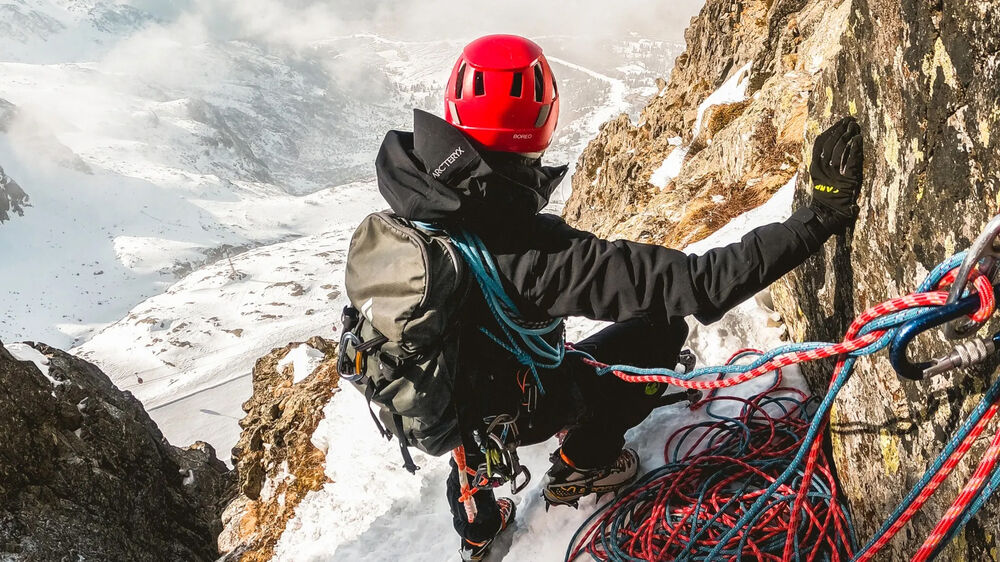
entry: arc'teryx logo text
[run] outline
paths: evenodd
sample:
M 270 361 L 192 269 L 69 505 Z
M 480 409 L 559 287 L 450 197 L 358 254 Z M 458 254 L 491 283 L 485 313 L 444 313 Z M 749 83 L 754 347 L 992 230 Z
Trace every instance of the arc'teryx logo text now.
M 458 158 L 464 154 L 464 149 L 461 147 L 457 147 L 432 173 L 433 177 L 437 178 L 441 176 Z

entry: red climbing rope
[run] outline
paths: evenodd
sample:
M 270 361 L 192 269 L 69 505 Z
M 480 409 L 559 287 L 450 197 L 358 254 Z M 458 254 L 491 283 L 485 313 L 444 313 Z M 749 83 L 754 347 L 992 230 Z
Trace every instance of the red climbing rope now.
M 652 374 L 631 374 L 616 370 L 611 371 L 614 375 L 627 382 L 638 383 L 649 383 L 654 382 L 692 389 L 709 390 L 730 387 L 741 384 L 778 369 L 799 363 L 843 355 L 865 348 L 879 340 L 885 334 L 884 330 L 873 331 L 857 338 L 857 334 L 864 325 L 879 317 L 910 308 L 944 305 L 949 297 L 947 291 L 934 291 L 923 293 L 916 293 L 892 299 L 868 309 L 858 317 L 849 329 L 847 336 L 843 342 L 807 351 L 800 351 L 779 356 L 756 368 L 730 378 L 722 378 L 712 381 L 702 381 L 688 380 L 668 375 Z M 982 305 L 972 317 L 973 321 L 980 321 L 991 316 L 996 306 L 994 294 L 988 279 L 977 275 L 974 282 Z M 584 363 L 599 369 L 606 369 L 609 365 L 590 359 L 583 359 Z M 942 286 L 949 277 L 954 280 L 954 269 L 942 281 Z
M 978 494 L 983 484 L 993 469 L 1000 457 L 1000 430 L 998 430 L 976 470 L 920 548 L 917 553 L 912 559 L 913 562 L 922 562 L 928 559 L 941 541 L 948 535 L 954 525 L 965 509 Z
M 878 538 L 871 548 L 859 554 L 856 562 L 868 562 L 874 557 L 876 553 L 889 543 L 898 532 L 919 510 L 947 478 L 975 442 L 998 411 L 998 406 L 995 402 L 989 408 L 961 444 L 949 457 L 946 462 L 912 503 L 892 526 L 889 530 Z
M 701 373 L 676 376 L 633 368 L 630 374 L 586 357 L 584 362 L 634 384 L 654 382 L 713 391 L 741 384 L 771 372 L 776 374 L 774 383 L 766 390 L 750 398 L 708 396 L 693 408 L 722 403 L 740 403 L 740 414 L 732 416 L 710 414 L 714 421 L 695 423 L 670 435 L 665 448 L 666 465 L 652 471 L 598 513 L 578 533 L 566 559 L 572 560 L 585 551 L 596 559 L 695 560 L 717 556 L 776 561 L 827 559 L 869 561 L 908 522 L 954 469 L 999 410 L 997 402 L 990 405 L 954 451 L 945 451 L 946 461 L 891 526 L 866 549 L 853 555 L 850 522 L 820 438 L 806 443 L 810 422 L 824 433 L 828 420 L 812 420 L 809 398 L 796 389 L 781 387 L 781 367 L 828 357 L 838 357 L 829 392 L 835 393 L 835 381 L 842 386 L 849 353 L 871 347 L 888 332 L 883 328 L 864 333 L 863 328 L 881 317 L 912 308 L 946 305 L 949 293 L 938 290 L 911 294 L 869 308 L 852 323 L 841 343 L 775 355 L 759 366 L 711 380 L 689 380 Z M 912 560 L 922 562 L 932 556 L 982 490 L 1000 462 L 1000 428 L 976 471 Z M 976 322 L 986 321 L 997 308 L 992 284 L 985 276 L 971 275 L 981 306 L 969 317 Z M 957 267 L 942 277 L 936 286 L 939 290 L 955 282 Z M 803 465 L 799 468 L 791 459 L 805 446 L 809 448 Z M 791 469 L 798 472 L 791 480 L 778 480 Z M 742 518 L 757 516 L 747 527 L 739 527 Z M 767 503 L 759 504 L 770 488 L 777 486 Z M 744 349 L 726 363 L 751 353 L 763 354 Z M 754 503 L 763 505 L 763 511 L 750 511 Z M 742 529 L 734 536 L 731 529 Z
M 709 395 L 692 408 L 705 408 L 712 420 L 687 426 L 672 433 L 664 446 L 665 466 L 650 473 L 637 488 L 613 502 L 569 556 L 571 560 L 585 550 L 600 560 L 675 560 L 685 551 L 697 560 L 718 544 L 722 531 L 735 525 L 747 506 L 754 502 L 788 465 L 789 460 L 802 445 L 809 425 L 809 404 L 815 403 L 799 389 L 783 386 L 780 368 L 769 388 L 749 398 Z M 801 506 L 809 525 L 799 537 L 803 543 L 825 548 L 811 548 L 814 554 L 821 550 L 834 553 L 842 552 L 842 545 L 849 544 L 849 525 L 828 458 L 820 451 L 814 465 L 814 486 L 825 491 L 811 495 Z M 775 502 L 745 535 L 726 544 L 727 550 L 735 550 L 743 538 L 745 557 L 768 561 L 782 560 L 772 553 L 782 542 L 792 520 L 790 501 Z M 603 540 L 597 529 L 614 527 L 624 534 L 614 546 Z M 727 364 L 743 356 L 761 354 L 754 350 L 740 350 Z M 790 486 L 781 486 L 779 494 L 789 497 L 797 492 Z M 730 416 L 712 411 L 738 408 L 740 413 Z

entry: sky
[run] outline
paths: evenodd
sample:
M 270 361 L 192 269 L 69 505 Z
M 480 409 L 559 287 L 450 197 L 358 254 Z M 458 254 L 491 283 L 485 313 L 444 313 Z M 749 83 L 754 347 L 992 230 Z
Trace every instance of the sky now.
M 363 31 L 387 33 L 401 39 L 414 40 L 444 37 L 470 37 L 490 33 L 516 33 L 529 36 L 563 34 L 619 37 L 625 32 L 635 32 L 647 37 L 672 40 L 680 37 L 690 20 L 704 2 L 700 0 L 616 0 L 612 3 L 605 0 L 544 1 L 532 0 L 325 0 L 185 0 L 169 2 L 153 0 L 134 0 L 133 4 L 168 20 L 193 16 L 204 22 L 213 33 L 234 38 L 249 34 L 294 44 L 301 44 L 335 35 L 351 34 Z

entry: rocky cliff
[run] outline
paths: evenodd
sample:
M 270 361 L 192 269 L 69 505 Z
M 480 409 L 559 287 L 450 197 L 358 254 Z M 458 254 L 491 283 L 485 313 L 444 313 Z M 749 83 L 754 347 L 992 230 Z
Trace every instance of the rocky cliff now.
M 811 95 L 822 72 L 840 52 L 840 41 L 850 9 L 849 3 L 826 0 L 734 1 L 710 1 L 686 31 L 688 49 L 677 58 L 670 79 L 642 112 L 636 125 L 625 114 L 603 126 L 599 136 L 584 150 L 572 181 L 573 192 L 564 216 L 578 226 L 608 237 L 624 237 L 679 247 L 700 240 L 739 214 L 764 202 L 795 175 L 801 164 Z
M 310 440 L 323 415 L 323 408 L 337 390 L 336 345 L 319 337 L 272 351 L 257 362 L 253 374 L 254 394 L 244 403 L 243 435 L 232 455 L 237 470 L 229 470 L 209 444 L 200 442 L 183 449 L 169 444 L 132 394 L 119 391 L 95 365 L 42 344 L 0 344 L 0 466 L 0 561 L 46 562 L 72 555 L 74 560 L 194 561 L 223 559 L 232 562 L 263 562 L 271 559 L 274 547 L 304 496 L 326 483 L 325 456 Z M 284 359 L 302 345 L 318 352 L 315 364 L 304 368 Z
M 942 259 L 968 246 L 989 219 L 1000 211 L 1000 134 L 1000 5 L 990 0 L 951 2 L 914 2 L 895 0 L 854 1 L 840 57 L 825 71 L 811 103 L 815 120 L 825 123 L 832 115 L 855 113 L 867 137 L 866 189 L 857 226 L 840 245 L 828 244 L 825 252 L 777 287 L 777 299 L 798 338 L 831 338 L 844 329 L 853 313 L 885 299 L 908 292 Z M 918 383 L 897 379 L 884 356 L 863 362 L 840 398 L 832 418 L 832 443 L 840 474 L 864 537 L 875 531 L 872 523 L 884 517 L 940 451 L 944 438 L 967 415 L 995 373 L 995 365 L 972 371 L 956 372 Z M 945 559 L 996 560 L 998 503 L 994 501 L 968 526 Z M 913 532 L 896 540 L 887 556 L 896 559 L 913 552 L 958 491 L 973 467 L 967 461 L 911 526 Z M 930 336 L 912 352 L 925 357 L 943 354 L 947 346 Z M 984 441 L 969 455 L 977 457 L 987 445 Z
M 310 439 L 323 417 L 323 408 L 337 390 L 336 345 L 315 336 L 304 344 L 292 344 L 275 350 L 258 360 L 253 371 L 253 395 L 243 406 L 246 416 L 240 423 L 243 430 L 240 440 L 233 452 L 238 478 L 239 494 L 223 513 L 225 528 L 219 539 L 219 546 L 229 562 L 265 562 L 271 559 L 276 545 L 298 505 L 307 493 L 319 489 L 327 480 L 325 473 L 325 453 L 316 448 Z M 304 378 L 296 381 L 296 365 L 282 363 L 291 350 L 305 344 L 325 356 L 309 373 L 299 372 Z
M 231 473 L 208 444 L 198 443 L 186 449 L 170 446 L 135 398 L 116 389 L 107 377 L 91 364 L 45 345 L 9 345 L 21 360 L 0 344 L 0 471 L 0 560 L 43 562 L 55 560 L 125 560 L 148 561 L 171 560 L 207 561 L 218 558 L 215 539 L 222 527 L 218 515 L 229 496 Z
M 1000 211 L 1000 133 L 1000 5 L 990 0 L 935 1 L 891 0 L 709 0 L 687 31 L 687 51 L 679 57 L 671 77 L 634 125 L 624 116 L 606 124 L 581 157 L 565 215 L 577 225 L 606 235 L 681 246 L 696 240 L 765 198 L 797 173 L 799 200 L 805 192 L 806 156 L 817 133 L 844 114 L 856 115 L 866 134 L 866 182 L 858 224 L 847 235 L 827 244 L 823 253 L 771 288 L 796 340 L 838 339 L 855 313 L 886 298 L 909 292 L 937 262 L 969 244 L 989 217 Z M 835 405 L 830 440 L 841 481 L 849 499 L 862 542 L 868 538 L 937 454 L 944 439 L 977 400 L 992 369 L 956 373 L 919 383 L 898 380 L 883 356 L 863 362 Z M 971 471 L 967 461 L 883 555 L 886 560 L 904 559 L 915 551 Z M 944 559 L 995 560 L 997 502 L 992 502 L 944 555 Z M 941 341 L 926 341 L 915 350 L 927 356 L 945 349 Z M 829 373 L 811 372 L 817 391 Z
M 29 205 L 29 198 L 20 185 L 5 173 L 2 167 L 0 167 L 0 224 L 10 219 L 10 212 L 20 216 L 24 216 L 24 207 Z

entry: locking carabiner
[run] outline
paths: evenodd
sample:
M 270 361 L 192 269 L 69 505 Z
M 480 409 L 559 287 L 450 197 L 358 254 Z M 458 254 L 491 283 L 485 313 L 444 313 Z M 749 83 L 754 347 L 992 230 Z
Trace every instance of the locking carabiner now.
M 987 276 L 993 281 L 991 277 L 997 268 L 998 260 L 1000 256 L 1000 247 L 997 243 L 1000 236 L 1000 215 L 996 215 L 986 226 L 983 231 L 969 249 L 949 293 L 947 305 L 952 305 L 960 300 L 967 287 L 974 268 L 978 267 L 980 272 Z M 958 339 L 966 337 L 976 332 L 983 324 L 957 318 L 950 321 L 945 329 L 945 336 L 949 339 Z
M 1000 348 L 1000 332 L 988 339 L 977 338 L 956 344 L 951 353 L 944 357 L 929 361 L 914 364 L 907 358 L 907 347 L 917 335 L 933 328 L 953 322 L 976 311 L 980 305 L 980 296 L 973 293 L 952 304 L 946 304 L 902 325 L 898 330 L 889 348 L 889 359 L 894 369 L 900 376 L 914 380 L 920 380 L 924 377 L 936 375 L 957 368 L 967 367 L 981 362 Z
M 980 302 L 978 295 L 971 295 L 952 304 L 948 304 L 935 309 L 920 317 L 903 324 L 898 330 L 890 345 L 889 352 L 890 363 L 898 375 L 913 380 L 922 380 L 924 376 L 941 372 L 934 368 L 938 366 L 939 360 L 912 363 L 907 356 L 907 348 L 916 336 L 928 330 L 932 329 L 973 313 L 978 309 Z

